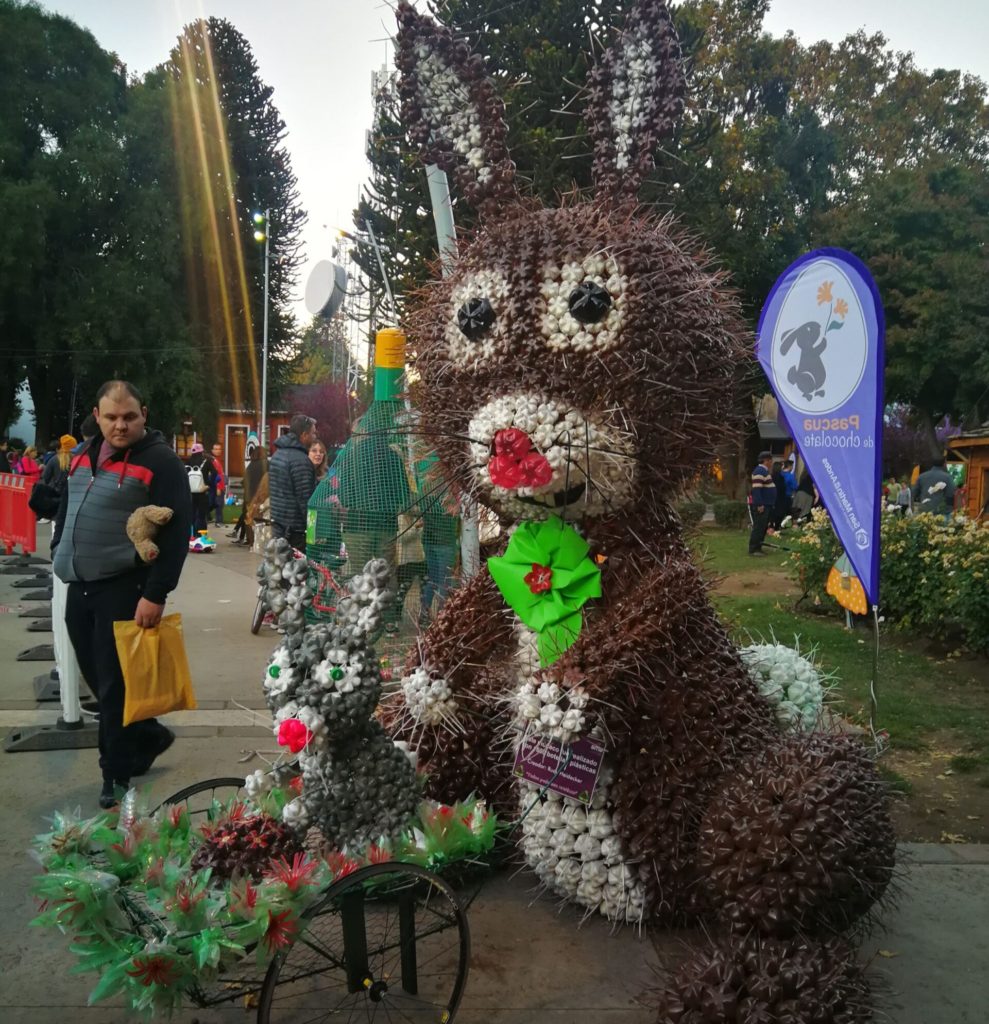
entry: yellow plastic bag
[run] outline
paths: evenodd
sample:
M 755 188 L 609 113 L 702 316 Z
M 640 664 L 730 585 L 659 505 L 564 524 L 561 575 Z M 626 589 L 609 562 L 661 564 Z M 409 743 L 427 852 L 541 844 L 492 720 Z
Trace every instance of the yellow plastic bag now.
M 139 626 L 132 620 L 114 622 L 114 633 L 118 656 L 125 682 L 124 726 L 176 710 L 193 709 L 197 707 L 192 688 L 189 668 L 183 641 L 181 615 L 175 613 L 163 617 L 158 626 L 146 629 Z

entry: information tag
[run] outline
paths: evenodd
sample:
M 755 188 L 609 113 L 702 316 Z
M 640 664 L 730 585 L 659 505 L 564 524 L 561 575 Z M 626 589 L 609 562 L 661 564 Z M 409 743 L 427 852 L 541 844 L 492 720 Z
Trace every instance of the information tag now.
M 606 747 L 597 741 L 585 737 L 568 746 L 547 738 L 532 736 L 522 741 L 517 750 L 513 771 L 515 776 L 583 803 L 589 803 L 596 787 Z

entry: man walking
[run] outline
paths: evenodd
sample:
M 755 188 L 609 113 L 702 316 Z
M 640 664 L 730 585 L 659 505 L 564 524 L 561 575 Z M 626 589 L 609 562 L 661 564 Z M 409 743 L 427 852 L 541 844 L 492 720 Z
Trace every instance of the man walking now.
M 776 489 L 772 477 L 773 455 L 768 451 L 764 451 L 759 454 L 759 461 L 752 471 L 750 501 L 752 521 L 748 550 L 750 556 L 765 556 L 762 547 L 766 533 L 776 503 Z
M 315 420 L 307 416 L 298 413 L 291 418 L 289 432 L 280 436 L 275 442 L 275 452 L 269 462 L 270 517 L 272 521 L 272 538 L 284 537 L 297 549 L 304 551 L 308 502 L 315 488 L 315 470 L 308 457 L 308 449 L 317 437 Z
M 127 789 L 132 776 L 143 775 L 175 739 L 172 732 L 153 719 L 122 726 L 125 686 L 116 650 L 113 622 L 133 619 L 143 629 L 159 624 L 168 594 L 176 587 L 188 549 L 191 514 L 190 492 L 185 468 L 159 431 L 146 431 L 147 410 L 139 391 L 130 383 L 113 379 L 100 388 L 94 413 L 99 432 L 73 460 L 61 501 L 52 544 L 55 574 L 68 584 L 65 622 L 84 677 L 94 686 L 99 704 L 99 759 L 103 783 L 98 803 L 108 809 L 117 801 L 116 789 Z M 173 510 L 172 520 L 160 528 L 156 541 L 161 553 L 151 564 L 142 563 L 125 531 L 128 518 L 139 506 L 162 505 Z

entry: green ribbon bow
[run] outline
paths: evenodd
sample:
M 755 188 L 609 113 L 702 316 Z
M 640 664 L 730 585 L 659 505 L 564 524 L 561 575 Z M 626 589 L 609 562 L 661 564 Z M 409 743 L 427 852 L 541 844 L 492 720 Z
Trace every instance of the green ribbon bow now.
M 541 523 L 523 522 L 513 534 L 504 556 L 488 558 L 489 571 L 506 601 L 525 625 L 537 633 L 541 668 L 552 664 L 579 638 L 582 622 L 581 608 L 589 599 L 601 596 L 600 568 L 588 557 L 589 545 L 575 530 L 554 516 Z

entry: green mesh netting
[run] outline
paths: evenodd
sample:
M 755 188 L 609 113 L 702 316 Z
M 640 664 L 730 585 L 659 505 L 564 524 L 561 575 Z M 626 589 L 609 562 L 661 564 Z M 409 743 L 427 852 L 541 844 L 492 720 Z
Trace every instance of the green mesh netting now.
M 375 400 L 358 422 L 309 502 L 307 553 L 311 563 L 316 596 L 309 615 L 313 621 L 326 617 L 335 603 L 335 587 L 343 584 L 372 558 L 385 558 L 391 565 L 398 598 L 386 622 L 390 632 L 405 632 L 426 624 L 445 599 L 455 573 L 459 554 L 459 520 L 447 512 L 445 490 L 434 474 L 435 455 L 418 449 L 409 428 L 409 414 L 400 400 Z

